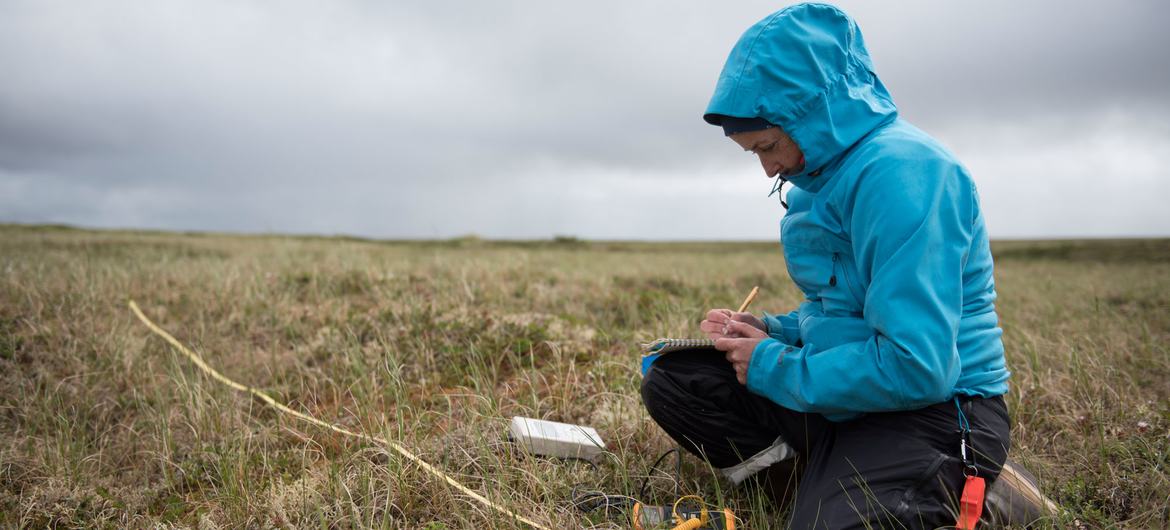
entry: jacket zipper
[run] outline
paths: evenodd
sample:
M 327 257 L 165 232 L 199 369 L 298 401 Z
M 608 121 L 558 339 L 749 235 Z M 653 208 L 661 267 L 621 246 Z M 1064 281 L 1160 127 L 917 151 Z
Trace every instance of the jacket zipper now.
M 839 255 L 836 251 L 832 255 L 833 269 L 829 280 L 829 284 L 831 287 L 835 287 L 837 283 L 837 277 L 836 273 L 837 269 L 837 264 L 839 259 Z

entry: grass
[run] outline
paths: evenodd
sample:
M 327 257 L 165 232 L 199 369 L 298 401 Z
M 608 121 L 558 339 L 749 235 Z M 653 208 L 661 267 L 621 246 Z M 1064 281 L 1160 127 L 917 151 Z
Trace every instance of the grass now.
M 621 526 L 578 513 L 567 503 L 575 486 L 634 495 L 652 461 L 672 445 L 639 405 L 636 343 L 665 335 L 691 336 L 704 309 L 735 305 L 754 284 L 763 287 L 755 309 L 777 311 L 795 306 L 801 295 L 787 278 L 777 244 L 589 242 L 566 236 L 545 242 L 495 242 L 469 238 L 432 242 L 120 232 L 0 225 L 0 525 L 35 527 L 329 527 L 514 528 L 512 524 L 392 453 L 286 417 L 205 377 L 134 319 L 125 304 L 135 298 L 147 314 L 225 374 L 319 418 L 401 442 L 477 491 L 555 528 Z M 995 244 L 1000 312 L 1012 371 L 1013 455 L 1041 476 L 1046 492 L 1069 510 L 1053 526 L 1167 527 L 1170 520 L 1170 241 L 1166 240 L 1009 242 Z M 514 414 L 591 425 L 599 429 L 611 452 L 596 466 L 523 456 L 505 440 L 506 424 Z M 727 489 L 697 458 L 685 458 L 681 489 L 733 507 L 750 528 L 782 528 L 783 518 L 756 491 Z M 675 483 L 658 472 L 647 501 L 666 502 Z

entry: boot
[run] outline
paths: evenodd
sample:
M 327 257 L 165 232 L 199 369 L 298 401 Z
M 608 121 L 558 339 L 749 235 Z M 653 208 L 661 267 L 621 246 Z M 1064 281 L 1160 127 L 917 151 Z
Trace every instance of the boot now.
M 1034 475 L 1009 458 L 1005 463 L 998 478 L 992 483 L 986 494 L 984 518 L 992 527 L 1000 527 L 1008 525 L 1029 526 L 1044 518 L 1057 515 L 1060 511 L 1059 506 L 1043 494 Z

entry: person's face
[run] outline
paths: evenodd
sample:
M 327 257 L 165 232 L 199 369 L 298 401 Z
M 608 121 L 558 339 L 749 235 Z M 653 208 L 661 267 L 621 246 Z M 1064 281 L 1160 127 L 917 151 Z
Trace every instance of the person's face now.
M 771 178 L 780 175 L 790 175 L 798 173 L 803 169 L 804 161 L 802 152 L 789 136 L 778 127 L 773 127 L 766 129 L 733 134 L 729 137 L 746 151 L 750 151 L 758 156 L 767 177 Z

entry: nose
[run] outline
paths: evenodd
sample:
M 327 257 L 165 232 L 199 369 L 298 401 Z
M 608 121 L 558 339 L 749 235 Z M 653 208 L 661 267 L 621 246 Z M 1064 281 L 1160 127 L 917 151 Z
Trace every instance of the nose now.
M 760 156 L 760 162 L 768 178 L 772 178 L 780 174 L 783 168 L 779 161 L 762 156 Z

